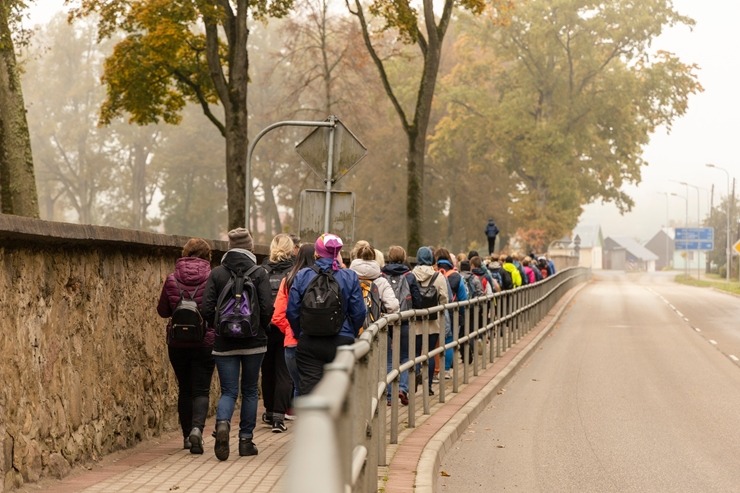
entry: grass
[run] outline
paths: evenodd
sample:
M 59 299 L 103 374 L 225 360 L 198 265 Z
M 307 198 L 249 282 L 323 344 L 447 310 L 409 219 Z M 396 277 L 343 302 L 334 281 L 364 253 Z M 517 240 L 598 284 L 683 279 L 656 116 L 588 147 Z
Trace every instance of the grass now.
M 731 279 L 729 282 L 715 274 L 707 274 L 700 280 L 688 275 L 680 274 L 675 277 L 675 281 L 678 283 L 698 287 L 706 287 L 713 288 L 735 294 L 740 295 L 740 282 Z

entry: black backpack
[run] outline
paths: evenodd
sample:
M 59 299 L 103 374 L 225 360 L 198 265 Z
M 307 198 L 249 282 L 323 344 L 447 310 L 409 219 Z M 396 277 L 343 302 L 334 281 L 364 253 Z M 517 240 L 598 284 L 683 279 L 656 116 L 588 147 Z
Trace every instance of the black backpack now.
M 216 306 L 215 325 L 216 333 L 221 336 L 231 338 L 249 338 L 258 336 L 260 320 L 260 312 L 256 288 L 250 277 L 260 267 L 255 265 L 244 273 L 231 271 L 231 278 L 220 293 Z
M 434 282 L 439 274 L 439 272 L 435 272 L 432 276 L 427 286 L 420 285 L 421 301 L 421 306 L 418 308 L 431 308 L 439 305 L 438 293 L 437 289 L 434 285 Z M 436 320 L 438 317 L 438 312 L 434 312 L 429 315 L 429 320 Z
M 170 325 L 171 325 L 170 340 L 180 342 L 201 342 L 205 334 L 205 324 L 195 300 L 197 292 L 206 284 L 204 283 L 196 287 L 191 293 L 181 287 L 180 282 L 175 278 L 175 282 L 179 291 L 180 298 L 172 313 Z M 188 298 L 183 295 L 187 292 Z
M 317 274 L 309 283 L 301 300 L 300 319 L 301 330 L 309 336 L 335 336 L 340 332 L 345 318 L 342 303 L 342 296 L 340 287 L 330 268 L 326 272 L 315 265 L 310 268 Z
M 282 280 L 286 277 L 290 269 L 290 267 L 286 269 L 276 271 L 274 266 L 268 264 L 263 266 L 268 273 L 272 299 L 272 304 L 274 305 Z

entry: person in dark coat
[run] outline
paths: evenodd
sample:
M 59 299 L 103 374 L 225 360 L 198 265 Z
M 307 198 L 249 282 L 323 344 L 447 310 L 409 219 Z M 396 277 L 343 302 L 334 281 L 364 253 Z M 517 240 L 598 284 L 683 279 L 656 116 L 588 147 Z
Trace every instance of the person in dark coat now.
M 239 433 L 239 456 L 257 455 L 258 451 L 253 441 L 253 432 L 255 427 L 258 403 L 258 380 L 261 364 L 267 349 L 267 334 L 273 310 L 270 283 L 266 270 L 260 266 L 249 276 L 256 289 L 259 318 L 256 335 L 252 337 L 235 338 L 216 333 L 213 352 L 221 386 L 221 394 L 216 413 L 216 428 L 215 453 L 219 460 L 226 460 L 229 456 L 229 445 L 230 423 L 237 398 L 241 390 L 241 403 Z M 244 228 L 236 228 L 228 233 L 229 241 L 229 249 L 221 260 L 221 265 L 213 269 L 207 283 L 202 312 L 205 319 L 210 323 L 214 324 L 219 296 L 231 279 L 232 274 L 244 274 L 256 265 L 256 256 L 252 253 L 253 243 L 251 234 Z
M 485 233 L 487 238 L 489 255 L 492 255 L 495 250 L 495 243 L 499 230 L 492 218 L 489 218 L 485 229 Z
M 172 324 L 170 319 L 167 324 L 168 356 L 176 377 L 178 386 L 178 416 L 184 439 L 184 448 L 195 454 L 203 454 L 203 442 L 202 435 L 209 406 L 209 397 L 211 382 L 215 364 L 212 352 L 215 336 L 212 324 L 207 325 L 203 341 L 197 342 L 183 342 L 172 339 Z M 184 246 L 181 257 L 176 262 L 174 272 L 168 275 L 163 285 L 157 309 L 159 315 L 164 318 L 171 317 L 182 296 L 187 299 L 192 299 L 201 307 L 206 285 L 210 272 L 211 249 L 208 243 L 200 238 L 191 238 Z

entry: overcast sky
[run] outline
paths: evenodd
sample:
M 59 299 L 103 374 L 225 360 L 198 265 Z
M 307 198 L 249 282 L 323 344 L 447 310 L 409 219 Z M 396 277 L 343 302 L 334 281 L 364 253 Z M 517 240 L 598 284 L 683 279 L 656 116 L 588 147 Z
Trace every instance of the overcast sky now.
M 705 167 L 705 163 L 713 163 L 727 170 L 731 178 L 740 179 L 740 166 L 738 154 L 740 103 L 738 99 L 737 76 L 740 72 L 740 57 L 737 52 L 740 41 L 740 0 L 673 0 L 676 10 L 697 20 L 693 31 L 685 27 L 675 28 L 655 41 L 654 48 L 674 52 L 686 63 L 696 63 L 700 67 L 699 78 L 705 92 L 691 97 L 687 114 L 674 124 L 670 135 L 662 128 L 652 138 L 644 153 L 645 158 L 650 164 L 642 170 L 642 182 L 636 187 L 626 187 L 625 191 L 635 200 L 635 209 L 622 217 L 613 205 L 594 204 L 587 206 L 581 218 L 582 223 L 601 224 L 605 236 L 630 236 L 645 243 L 668 221 L 682 227 L 686 217 L 686 201 L 682 198 L 664 194 L 675 193 L 685 198 L 688 191 L 688 214 L 689 226 L 697 226 L 697 188 L 686 187 L 675 182 L 686 182 L 700 188 L 700 214 L 705 216 L 709 207 L 709 189 L 715 185 L 715 205 L 726 194 L 727 177 L 722 171 Z M 32 12 L 34 22 L 47 22 L 53 13 L 61 9 L 64 0 L 38 0 Z

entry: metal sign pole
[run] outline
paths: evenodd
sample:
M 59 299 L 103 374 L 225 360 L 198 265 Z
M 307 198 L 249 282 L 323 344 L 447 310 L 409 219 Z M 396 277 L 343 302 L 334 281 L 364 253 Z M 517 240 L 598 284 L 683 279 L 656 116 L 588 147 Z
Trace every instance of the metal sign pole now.
M 272 124 L 261 131 L 254 139 L 251 143 L 248 149 L 247 158 L 245 182 L 245 227 L 249 230 L 250 209 L 251 195 L 251 161 L 254 149 L 262 137 L 270 131 L 281 126 L 297 126 L 320 127 L 332 127 L 332 131 L 336 124 L 334 119 L 330 121 L 283 121 Z
M 330 229 L 331 195 L 334 155 L 334 141 L 336 126 L 335 127 L 336 117 L 330 116 L 328 119 L 331 124 L 329 131 L 329 139 L 328 150 L 327 167 L 325 207 L 324 224 L 324 232 L 328 233 Z

